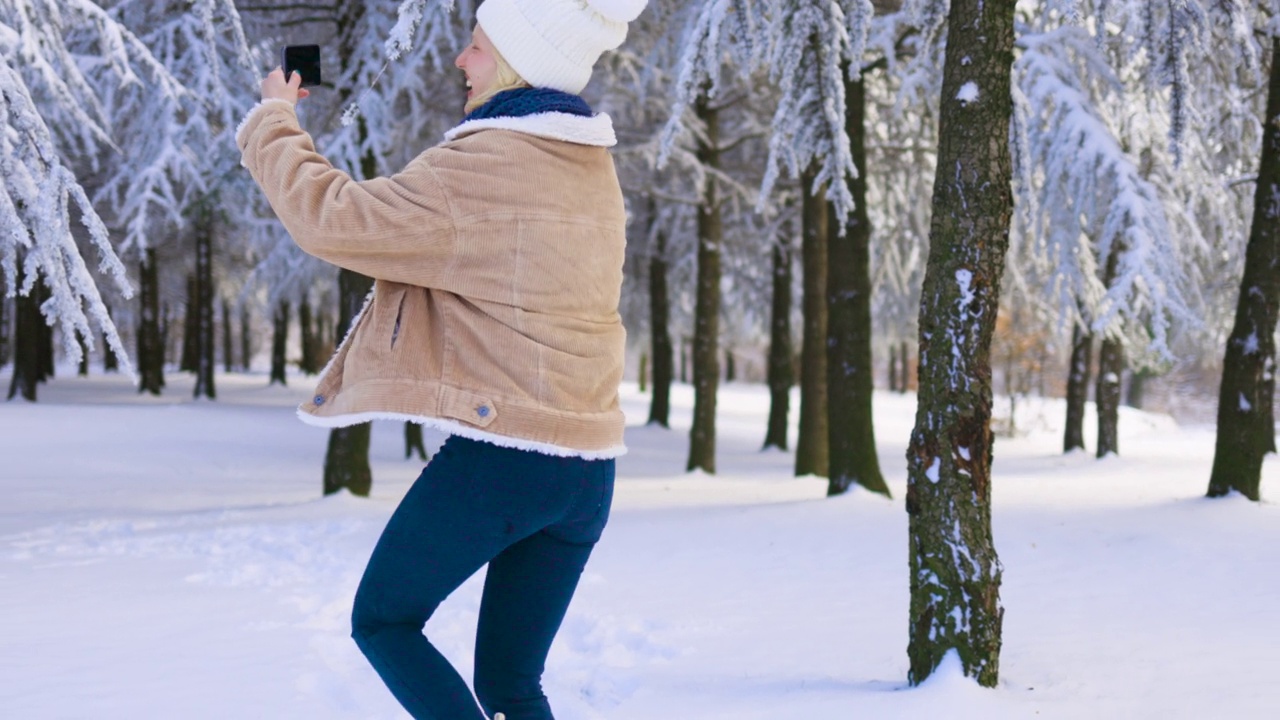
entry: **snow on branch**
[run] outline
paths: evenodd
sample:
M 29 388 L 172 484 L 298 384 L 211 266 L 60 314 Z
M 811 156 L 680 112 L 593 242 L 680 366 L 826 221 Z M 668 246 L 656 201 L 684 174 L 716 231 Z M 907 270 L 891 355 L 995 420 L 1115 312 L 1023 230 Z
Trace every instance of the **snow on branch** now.
M 661 134 L 658 157 L 658 167 L 665 167 L 678 138 L 688 134 L 690 128 L 686 125 L 689 107 L 702 95 L 714 98 L 721 86 L 721 72 L 726 56 L 736 57 L 741 73 L 748 74 L 758 61 L 753 51 L 756 33 L 754 25 L 757 9 L 751 0 L 707 0 L 690 9 L 683 45 L 685 49 L 677 63 L 677 74 L 670 117 Z
M 127 298 L 132 294 L 124 269 L 110 244 L 107 232 L 71 171 L 65 167 L 55 149 L 49 131 L 18 74 L 7 64 L 0 68 L 0 99 L 4 125 L 0 130 L 0 188 L 0 223 L 6 230 L 0 237 L 0 263 L 10 295 L 31 293 L 39 281 L 50 291 L 50 299 L 40 307 L 48 323 L 62 328 L 65 349 L 73 361 L 80 360 L 81 348 L 75 337 L 80 336 L 90 348 L 94 345 L 94 325 L 103 332 L 110 347 L 123 360 L 127 372 L 131 372 L 124 348 L 77 245 L 70 224 L 72 210 L 78 213 L 99 256 L 98 271 L 110 278 Z M 21 286 L 16 282 L 20 262 L 23 279 Z
M 362 88 L 353 100 L 342 110 L 341 123 L 343 127 L 352 126 L 357 118 L 379 110 L 370 107 L 379 103 L 379 95 L 394 96 L 402 87 L 389 93 L 374 92 L 390 63 L 400 62 L 416 67 L 424 59 L 438 70 L 450 68 L 449 58 L 441 54 L 442 49 L 447 53 L 458 47 L 461 39 L 469 33 L 477 3 L 465 0 L 459 5 L 457 0 L 403 0 L 397 9 L 395 23 L 388 29 L 380 23 L 385 11 L 370 9 L 364 17 L 367 23 L 372 13 L 377 34 L 364 36 L 380 45 L 380 50 L 375 51 L 373 43 L 362 42 L 356 49 L 356 56 L 348 65 L 359 70 L 355 73 L 348 73 L 348 78 L 360 81 L 346 86 Z M 422 76 L 422 69 L 416 69 L 407 74 Z
M 1016 103 L 1020 113 L 1033 112 L 1035 116 L 1017 120 L 1027 133 L 1027 149 L 1044 182 L 1039 190 L 1040 221 L 1038 229 L 1060 297 L 1059 306 L 1070 312 L 1079 307 L 1095 331 L 1118 335 L 1123 324 L 1147 325 L 1153 351 L 1168 356 L 1167 331 L 1171 322 L 1194 324 L 1198 321 L 1188 302 L 1186 254 L 1169 227 L 1164 198 L 1131 154 L 1122 145 L 1106 113 L 1105 103 L 1089 95 L 1089 86 L 1108 95 L 1119 94 L 1121 85 L 1092 39 L 1082 28 L 1067 26 L 1038 35 L 1027 34 L 1020 41 L 1024 51 L 1015 63 L 1015 74 L 1025 103 Z M 1107 284 L 1099 271 L 1116 253 L 1116 275 Z
M 851 33 L 843 7 L 829 0 L 793 0 L 781 4 L 775 11 L 769 32 L 772 50 L 769 60 L 771 73 L 780 90 L 780 100 L 774 116 L 766 172 L 760 195 L 762 205 L 784 168 L 793 179 L 811 164 L 816 164 L 813 192 L 825 187 L 825 195 L 833 204 L 842 229 L 846 218 L 854 210 L 854 201 L 848 184 L 857 174 L 846 129 L 845 64 L 858 65 L 861 61 L 861 49 L 865 47 L 871 13 L 860 11 L 854 15 L 864 23 L 857 29 L 859 54 L 857 62 L 850 63 Z M 855 78 L 860 70 L 849 67 L 848 74 Z

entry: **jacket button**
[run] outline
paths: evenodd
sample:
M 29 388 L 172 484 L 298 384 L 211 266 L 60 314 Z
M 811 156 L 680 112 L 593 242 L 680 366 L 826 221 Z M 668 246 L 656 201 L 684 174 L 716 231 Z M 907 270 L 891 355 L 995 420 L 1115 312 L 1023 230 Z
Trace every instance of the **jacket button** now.
M 316 395 L 313 399 L 313 403 L 318 406 L 323 405 L 325 401 L 325 397 L 322 395 Z
M 490 414 L 490 409 L 485 405 L 480 405 L 476 410 L 478 416 L 482 418 L 486 417 Z

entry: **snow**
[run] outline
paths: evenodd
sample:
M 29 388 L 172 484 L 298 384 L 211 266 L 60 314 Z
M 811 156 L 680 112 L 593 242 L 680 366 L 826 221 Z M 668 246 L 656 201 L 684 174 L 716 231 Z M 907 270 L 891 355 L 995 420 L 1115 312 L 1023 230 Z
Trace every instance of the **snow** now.
M 969 104 L 977 100 L 980 94 L 977 84 L 973 81 L 966 81 L 957 92 L 956 99 L 965 104 Z
M 1212 427 L 1180 427 L 1168 418 L 1121 408 L 1121 455 L 1099 463 L 1086 453 L 1060 454 L 1062 402 L 1018 400 L 1020 437 L 996 439 L 993 476 L 993 530 L 1003 569 L 1004 634 L 999 687 L 987 691 L 964 677 L 954 652 L 918 689 L 907 687 L 906 445 L 916 413 L 914 396 L 878 393 L 874 405 L 880 461 L 895 500 L 860 492 L 826 500 L 824 479 L 791 477 L 791 454 L 759 451 L 768 409 L 767 387 L 728 383 L 719 394 L 718 475 L 683 473 L 692 390 L 673 387 L 673 430 L 646 427 L 647 397 L 624 385 L 630 453 L 620 459 L 615 510 L 549 659 L 546 686 L 560 720 L 879 718 L 1269 718 L 1280 702 L 1273 657 L 1278 642 L 1280 511 L 1273 503 L 1203 499 L 1215 444 Z M 120 376 L 77 378 L 64 368 L 34 403 L 0 403 L 0 668 L 0 715 L 15 718 L 227 718 L 388 719 L 405 717 L 347 636 L 351 595 L 377 534 L 422 464 L 404 460 L 398 424 L 376 424 L 373 435 L 374 497 L 319 496 L 326 434 L 295 421 L 293 406 L 312 392 L 308 379 L 291 376 L 289 388 L 267 387 L 265 375 L 219 375 L 219 401 L 193 403 L 189 376 L 171 374 L 164 398 L 141 396 Z M 443 604 L 426 631 L 467 675 L 482 578 L 475 577 Z M 1280 481 L 1280 467 L 1269 457 L 1263 469 L 1264 499 Z

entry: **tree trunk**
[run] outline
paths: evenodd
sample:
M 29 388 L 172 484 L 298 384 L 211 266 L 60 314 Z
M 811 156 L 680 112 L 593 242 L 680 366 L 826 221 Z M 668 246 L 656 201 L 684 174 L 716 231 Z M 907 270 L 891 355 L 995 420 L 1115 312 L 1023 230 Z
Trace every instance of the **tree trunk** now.
M 214 284 L 212 266 L 212 249 L 214 225 L 212 208 L 209 204 L 211 199 L 201 200 L 196 223 L 196 311 L 195 315 L 196 325 L 196 381 L 192 396 L 216 399 L 216 391 L 214 379 L 216 364 L 214 310 Z
M 898 388 L 898 359 L 897 346 L 891 343 L 889 349 L 890 354 L 889 361 L 889 366 L 888 385 L 890 391 L 896 392 Z
M 801 174 L 802 210 L 803 332 L 801 356 L 799 429 L 795 457 L 795 476 L 814 475 L 827 478 L 829 467 L 829 446 L 827 400 L 827 317 L 828 301 L 826 296 L 828 251 L 827 246 L 829 218 L 822 189 L 813 187 L 815 172 L 812 168 Z
M 846 74 L 846 130 L 858 176 L 850 183 L 855 206 L 853 213 L 845 219 L 844 236 L 839 235 L 840 224 L 832 211 L 828 225 L 827 291 L 828 303 L 827 356 L 829 462 L 828 496 L 840 495 L 856 484 L 876 493 L 891 496 L 878 464 L 872 413 L 874 364 L 872 354 L 870 251 L 870 223 L 867 213 L 866 152 L 864 142 L 864 85 L 862 81 L 849 81 Z
M 415 451 L 417 452 L 420 460 L 427 461 L 429 456 L 425 448 L 422 425 L 417 423 L 405 421 L 404 426 L 405 452 L 405 460 L 410 459 Z
M 10 300 L 7 294 L 7 287 L 2 273 L 0 273 L 0 368 L 8 363 L 10 354 L 11 330 Z
M 355 495 L 368 497 L 372 484 L 372 474 L 368 456 L 372 423 L 366 422 L 357 425 L 331 430 L 324 466 L 324 494 L 329 495 L 345 488 Z M 339 323 L 335 333 L 335 337 L 345 337 L 373 285 L 373 279 L 343 268 L 339 274 Z
M 649 287 L 652 366 L 652 381 L 653 389 L 648 424 L 669 427 L 670 400 L 670 390 L 673 379 L 673 349 L 669 325 L 669 297 L 667 275 L 666 244 L 665 233 L 659 232 L 655 234 L 655 246 L 649 261 Z
M 315 323 L 312 313 L 312 309 L 308 298 L 304 296 L 299 306 L 299 318 L 301 353 L 300 368 L 306 375 L 316 375 L 320 369 L 318 354 L 318 343 L 316 338 Z
M 225 298 L 221 303 L 221 314 L 222 322 L 221 326 L 222 334 L 222 352 L 224 371 L 229 374 L 234 370 L 232 329 L 233 323 L 230 304 Z
M 1128 386 L 1125 395 L 1124 404 L 1129 407 L 1139 410 L 1143 408 L 1145 397 L 1145 385 L 1148 380 L 1156 375 L 1146 368 L 1139 368 L 1131 372 Z
M 699 469 L 714 474 L 716 454 L 716 406 L 719 378 L 718 347 L 721 269 L 721 246 L 723 242 L 723 230 L 718 183 L 712 173 L 707 172 L 697 217 L 698 237 L 695 324 L 693 347 L 693 368 L 694 402 L 687 470 Z M 705 128 L 705 136 L 699 143 L 697 155 L 704 167 L 715 170 L 719 164 L 719 132 L 717 112 L 702 95 L 695 104 L 695 111 Z
M 37 298 L 36 311 L 36 316 L 39 320 L 36 326 L 37 348 L 39 363 L 38 382 L 44 382 L 55 377 L 55 361 L 53 328 L 45 319 L 43 314 L 39 309 L 52 298 L 52 293 L 43 282 L 37 282 L 32 294 Z
M 118 372 L 119 368 L 119 359 L 116 353 L 107 341 L 106 335 L 102 333 L 101 338 L 103 353 L 103 369 L 104 373 L 111 373 Z
M 725 369 L 724 376 L 725 382 L 732 382 L 736 381 L 736 365 L 734 355 L 732 349 L 726 349 L 724 354 L 725 356 Z
M 107 341 L 105 333 L 99 333 L 100 337 L 102 350 L 103 368 L 103 373 L 111 373 L 118 372 L 119 366 L 119 360 L 116 354 Z M 114 311 L 109 306 L 107 309 L 107 317 L 114 323 Z
M 1003 611 L 999 599 L 1001 568 L 992 539 L 991 521 L 992 397 L 990 354 L 1012 213 L 1010 138 L 1014 0 L 953 0 L 949 15 L 941 103 L 936 182 L 933 190 L 930 246 L 919 317 L 919 398 L 916 418 L 907 453 L 910 560 L 909 681 L 916 686 L 928 678 L 949 651 L 956 650 L 965 674 L 987 687 L 997 685 Z
M 20 291 L 25 281 L 21 262 L 19 260 L 15 285 L 20 289 L 14 303 L 13 372 L 7 398 L 11 399 L 20 394 L 26 401 L 37 402 L 37 386 L 41 379 L 41 357 L 40 346 L 42 339 L 40 328 L 43 324 L 37 290 L 42 284 L 39 279 L 30 293 L 23 295 Z
M 1095 402 L 1097 413 L 1097 457 L 1101 458 L 1111 454 L 1119 455 L 1118 440 L 1118 412 L 1121 395 L 1120 378 L 1124 369 L 1124 353 L 1121 340 L 1105 336 L 1100 346 L 1098 376 L 1095 389 Z
M 1066 391 L 1066 423 L 1064 435 L 1064 453 L 1077 449 L 1085 449 L 1083 434 L 1083 424 L 1092 368 L 1091 361 L 1093 342 L 1093 335 L 1080 324 L 1076 324 L 1073 330 L 1072 349 Z
M 197 368 L 198 338 L 198 284 L 194 275 L 187 275 L 187 290 L 183 330 L 183 342 L 179 370 L 185 372 L 195 372 Z
M 902 394 L 908 393 L 911 388 L 910 377 L 910 355 L 908 351 L 908 342 L 904 340 L 900 345 L 899 359 L 901 364 L 900 373 L 900 383 L 899 392 Z
M 680 383 L 688 383 L 688 339 L 682 336 L 681 341 L 680 364 Z
M 240 338 L 242 370 L 248 372 L 251 366 L 252 344 L 251 314 L 247 305 L 242 305 L 240 312 Z
M 791 334 L 792 286 L 792 251 L 787 237 L 784 233 L 778 237 L 772 248 L 772 296 L 767 381 L 770 391 L 770 407 L 764 448 L 788 449 L 788 426 L 790 403 L 790 390 L 794 383 L 793 346 Z
M 77 332 L 76 339 L 80 352 L 80 358 L 77 369 L 77 376 L 82 377 L 88 377 L 89 373 L 90 355 L 90 349 L 87 341 L 85 337 Z
M 1094 392 L 1098 435 L 1096 453 L 1098 459 L 1118 452 L 1118 411 L 1121 392 L 1120 378 L 1124 368 L 1123 346 L 1118 338 L 1104 336 L 1100 345 L 1098 373 Z M 1104 286 L 1110 288 L 1114 281 L 1122 248 L 1121 241 L 1118 237 L 1107 260 L 1104 272 Z
M 1254 501 L 1260 500 L 1261 471 L 1264 455 L 1276 452 L 1274 412 L 1275 332 L 1280 294 L 1280 278 L 1277 273 L 1280 262 L 1280 37 L 1273 37 L 1271 70 L 1262 150 L 1255 196 L 1254 213 L 1233 329 L 1226 346 L 1218 409 L 1215 453 L 1207 495 L 1215 498 L 1235 491 Z
M 287 387 L 286 367 L 287 363 L 286 351 L 290 316 L 290 303 L 285 300 L 281 300 L 277 303 L 273 318 L 272 352 L 269 385 L 277 383 Z

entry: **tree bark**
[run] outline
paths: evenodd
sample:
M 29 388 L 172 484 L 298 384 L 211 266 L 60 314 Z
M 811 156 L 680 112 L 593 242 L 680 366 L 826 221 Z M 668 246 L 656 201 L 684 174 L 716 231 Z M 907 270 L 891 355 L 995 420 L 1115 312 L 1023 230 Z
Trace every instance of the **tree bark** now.
M 716 455 L 716 408 L 719 379 L 718 342 L 721 295 L 721 248 L 724 238 L 718 183 L 710 171 L 706 176 L 697 218 L 698 236 L 695 326 L 693 345 L 693 367 L 694 403 L 687 470 L 699 469 L 714 474 Z M 697 156 L 705 168 L 714 169 L 719 167 L 719 138 L 718 111 L 708 103 L 704 94 L 695 104 L 695 112 L 705 128 L 705 135 L 699 142 Z
M 290 303 L 286 300 L 281 300 L 277 303 L 273 317 L 272 352 L 269 385 L 277 383 L 287 387 L 287 338 L 291 312 Z
M 681 337 L 680 364 L 680 383 L 688 383 L 688 359 L 688 341 L 687 337 Z
M 669 428 L 670 390 L 673 379 L 673 349 L 669 325 L 670 301 L 668 287 L 665 233 L 659 232 L 655 234 L 655 246 L 649 260 L 650 339 L 652 358 L 652 383 L 653 387 L 648 424 Z M 656 215 L 656 211 L 651 211 L 651 216 Z
M 1103 336 L 1099 352 L 1098 375 L 1094 391 L 1098 433 L 1096 455 L 1101 458 L 1111 454 L 1119 454 L 1118 441 L 1118 411 L 1121 393 L 1120 378 L 1124 368 L 1123 346 L 1118 338 Z M 1113 284 L 1117 270 L 1119 256 L 1122 250 L 1121 240 L 1117 238 L 1104 269 L 1104 286 L 1109 287 Z
M 1260 500 L 1260 481 L 1264 456 L 1276 452 L 1274 410 L 1275 332 L 1280 294 L 1280 97 L 1280 37 L 1273 37 L 1271 68 L 1263 142 L 1255 195 L 1254 213 L 1233 329 L 1225 351 L 1217 417 L 1217 430 L 1214 460 L 1207 495 L 1218 498 L 1235 491 L 1254 501 Z
M 241 369 L 247 373 L 250 369 L 251 365 L 252 345 L 251 341 L 252 333 L 251 315 L 248 307 L 245 304 L 240 311 L 240 331 Z
M 221 314 L 222 322 L 221 326 L 222 334 L 222 352 L 224 371 L 228 373 L 232 372 L 234 368 L 233 355 L 233 345 L 232 330 L 233 322 L 230 304 L 225 298 L 221 302 Z
M 898 390 L 901 394 L 905 394 L 911 389 L 910 376 L 910 355 L 908 351 L 908 342 L 904 340 L 900 344 L 899 360 L 901 364 L 900 367 L 900 386 Z
M 357 425 L 331 430 L 324 466 L 324 494 L 329 495 L 345 488 L 357 496 L 369 496 L 372 484 L 372 475 L 368 454 L 371 432 L 371 423 L 365 422 Z M 373 285 L 373 279 L 343 268 L 339 274 L 339 323 L 335 333 L 335 337 L 345 337 Z
M 7 287 L 3 275 L 0 273 L 0 368 L 9 362 L 11 338 L 12 337 L 11 328 L 10 300 L 7 295 Z
M 118 372 L 119 366 L 119 359 L 114 351 L 108 343 L 104 332 L 99 334 L 102 348 L 103 372 L 108 373 Z M 107 307 L 107 317 L 114 323 L 114 312 L 111 307 Z
M 306 375 L 315 375 L 320 371 L 318 344 L 315 331 L 316 327 L 309 299 L 304 296 L 299 306 L 298 318 L 301 336 L 300 342 L 301 350 L 300 368 Z
M 1094 336 L 1079 324 L 1073 328 L 1072 347 L 1066 390 L 1066 420 L 1063 449 L 1064 453 L 1077 449 L 1086 449 L 1083 434 L 1083 424 L 1088 392 L 1092 371 L 1091 360 Z
M 16 287 L 20 289 L 14 303 L 13 368 L 7 399 L 11 399 L 20 394 L 22 398 L 30 402 L 37 402 L 37 387 L 41 379 L 41 358 L 40 345 L 42 341 L 41 328 L 43 321 L 40 311 L 40 302 L 37 290 L 42 284 L 39 279 L 30 293 L 23 295 L 21 289 L 25 281 L 21 260 L 17 268 Z
M 826 201 L 822 190 L 812 187 L 816 172 L 811 168 L 801 174 L 802 209 L 803 333 L 801 355 L 799 428 L 795 456 L 795 476 L 814 475 L 827 478 L 829 470 L 829 446 L 827 400 L 827 269 L 828 253 L 827 244 L 829 220 Z
M 214 224 L 211 200 L 206 198 L 200 202 L 195 229 L 196 251 L 196 308 L 195 313 L 196 328 L 195 360 L 196 380 L 192 396 L 216 399 L 216 391 L 214 377 L 216 368 L 214 310 L 214 284 L 212 266 L 212 251 Z
M 840 495 L 856 484 L 887 497 L 891 494 L 879 467 L 872 416 L 874 367 L 872 353 L 870 250 L 871 229 L 866 207 L 867 193 L 864 118 L 865 92 L 862 80 L 850 81 L 846 72 L 846 131 L 858 176 L 850 185 L 856 208 L 845 220 L 843 237 L 839 233 L 840 224 L 832 211 L 828 226 L 827 292 L 828 302 L 827 358 L 829 464 L 828 496 Z
M 772 292 L 769 351 L 768 356 L 767 381 L 770 391 L 770 408 L 763 448 L 788 449 L 788 426 L 790 403 L 790 390 L 794 383 L 793 346 L 791 334 L 792 290 L 792 251 L 786 235 L 780 235 L 772 247 Z
M 898 389 L 898 359 L 897 346 L 891 343 L 889 349 L 890 355 L 889 359 L 888 378 L 889 391 L 896 392 Z
M 195 275 L 187 275 L 187 290 L 183 328 L 183 339 L 182 350 L 179 365 L 179 370 L 185 372 L 195 372 L 197 368 L 198 338 L 198 285 Z
M 53 328 L 45 319 L 43 314 L 39 309 L 52 298 L 52 293 L 43 282 L 37 282 L 32 294 L 37 299 L 35 316 L 39 320 L 36 325 L 37 349 L 39 360 L 38 382 L 44 382 L 55 377 L 55 361 Z
M 1128 386 L 1125 395 L 1124 404 L 1129 407 L 1139 410 L 1143 408 L 1145 399 L 1145 390 L 1146 382 L 1156 375 L 1147 368 L 1139 368 L 1131 372 Z
M 1118 438 L 1118 410 L 1120 405 L 1121 391 L 1120 379 L 1125 365 L 1123 345 L 1119 339 L 1105 336 L 1100 346 L 1098 376 L 1095 388 L 1095 402 L 1097 413 L 1097 457 L 1101 458 L 1111 454 L 1119 455 Z
M 916 418 L 907 453 L 910 562 L 909 681 L 916 686 L 928 678 L 949 651 L 956 651 L 965 673 L 987 688 L 997 685 L 1003 611 L 999 599 L 1001 568 L 992 539 L 990 519 L 992 436 L 991 426 L 992 396 L 990 355 L 1013 208 L 1009 141 L 1014 0 L 953 0 L 950 8 L 941 101 L 937 171 L 933 194 L 930 247 L 919 317 L 919 398 Z
M 76 340 L 80 350 L 80 358 L 77 369 L 77 376 L 82 377 L 88 377 L 89 373 L 90 357 L 90 351 L 87 340 L 84 336 L 77 332 L 76 335 Z
M 404 425 L 405 451 L 405 459 L 410 459 L 415 451 L 417 452 L 420 460 L 425 461 L 429 460 L 429 456 L 425 448 L 422 424 L 406 421 Z

